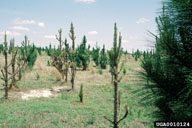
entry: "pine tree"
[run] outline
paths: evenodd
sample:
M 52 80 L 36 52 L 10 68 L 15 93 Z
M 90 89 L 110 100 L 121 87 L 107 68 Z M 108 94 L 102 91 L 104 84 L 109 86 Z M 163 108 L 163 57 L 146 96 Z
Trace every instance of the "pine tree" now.
M 42 48 L 40 47 L 36 47 L 37 50 L 39 55 L 41 56 L 42 54 Z
M 34 43 L 31 47 L 30 45 L 27 53 L 28 66 L 31 70 L 32 69 L 34 65 L 37 58 L 37 52 L 34 46 Z
M 135 61 L 137 61 L 139 57 L 140 58 L 141 57 L 141 53 L 137 48 L 137 51 L 135 53 Z
M 18 81 L 21 80 L 22 76 L 22 72 L 23 68 L 26 68 L 25 67 L 26 62 L 27 64 L 26 57 L 25 58 L 23 62 L 24 67 L 23 66 L 22 68 L 22 63 L 21 50 L 18 51 L 18 56 L 17 61 L 18 59 L 17 63 L 19 70 L 18 77 Z M 26 54 L 24 55 L 25 56 L 26 56 Z
M 117 97 L 121 95 L 118 94 L 118 82 L 120 82 L 122 77 L 123 76 L 119 77 L 119 75 L 121 72 L 123 68 L 123 63 L 119 69 L 121 56 L 122 55 L 121 40 L 122 40 L 121 33 L 119 33 L 119 44 L 117 40 L 118 40 L 118 37 L 117 26 L 115 22 L 114 33 L 114 38 L 113 47 L 109 52 L 109 59 L 111 66 L 110 64 L 111 68 L 112 76 L 114 77 L 113 81 L 114 89 L 114 118 L 112 122 L 110 119 L 109 119 L 105 117 L 105 119 L 106 119 L 112 123 L 114 128 L 118 128 L 119 123 L 126 118 L 128 114 L 128 110 L 127 105 L 125 107 L 126 111 L 124 116 L 120 119 L 118 119 L 119 112 L 118 114 L 118 108 L 120 108 L 120 103 L 117 102 L 120 101 L 120 98 Z
M 4 48 L 3 49 L 3 44 L 0 44 L 0 55 L 2 53 Z
M 79 56 L 80 54 L 80 47 L 77 47 L 76 49 L 75 62 L 77 67 L 81 68 L 82 66 L 82 62 Z
M 8 53 L 11 54 L 13 49 L 13 44 L 12 43 L 14 42 L 10 41 L 9 48 L 8 49 Z
M 59 41 L 58 52 L 59 50 L 59 55 L 62 55 L 62 49 L 63 45 L 62 34 L 62 29 L 59 29 L 58 32 L 60 34 L 56 35 L 56 39 Z
M 80 61 L 83 67 L 83 70 L 86 70 L 87 69 L 90 62 L 90 59 L 89 50 L 86 46 L 87 41 L 86 36 L 84 36 L 82 42 L 77 50 L 77 54 L 78 52 L 77 57 Z
M 81 85 L 80 88 L 79 96 L 81 104 L 82 102 L 83 104 L 83 85 Z
M 31 69 L 32 69 L 34 65 L 37 58 L 37 50 L 35 49 L 35 45 L 33 44 L 34 45 L 30 45 L 29 41 L 27 36 L 23 37 L 26 39 L 22 42 L 21 54 L 22 56 L 22 60 L 27 61 L 24 63 L 28 65 L 26 66 Z
M 106 69 L 107 65 L 108 58 L 107 57 L 105 50 L 105 46 L 104 44 L 100 54 L 100 59 L 99 64 L 100 62 L 100 66 L 102 69 Z
M 96 66 L 100 65 L 99 64 L 100 57 L 99 52 L 100 54 L 100 49 L 98 45 L 97 44 L 96 42 L 96 48 L 93 48 L 92 52 L 92 56 L 94 63 L 95 61 Z
M 46 45 L 45 50 L 46 54 L 49 56 L 51 56 L 49 52 L 49 50 L 47 46 Z
M 48 56 L 54 55 L 53 54 L 54 50 L 53 49 L 51 43 L 49 45 L 48 52 Z
M 76 55 L 75 44 L 75 39 L 76 39 L 74 31 L 73 23 L 71 23 L 71 27 L 70 31 L 69 36 L 72 41 L 72 45 L 71 58 L 71 66 L 70 64 L 71 70 L 71 78 L 72 90 L 74 90 L 74 86 L 76 71 L 75 56 Z
M 148 77 L 154 82 L 155 82 L 155 86 L 151 87 L 153 91 L 157 98 L 155 105 L 159 108 L 160 112 L 159 113 L 159 118 L 162 120 L 169 120 L 167 121 L 175 120 L 179 121 L 180 120 L 192 120 L 192 102 L 191 98 L 192 92 L 191 84 L 192 78 L 192 71 L 191 64 L 192 50 L 191 52 L 192 47 L 191 43 L 192 35 L 192 31 L 191 19 L 192 9 L 191 11 L 192 2 L 190 1 L 170 0 L 164 4 L 163 3 L 163 8 L 162 15 L 155 19 L 157 23 L 158 29 L 158 35 L 153 34 L 155 41 L 155 50 L 145 54 L 142 65 L 146 72 Z
M 55 66 L 62 75 L 63 79 L 64 77 L 64 66 L 63 68 L 64 64 L 64 59 L 63 61 L 64 57 L 63 52 L 64 54 L 63 49 L 64 41 L 62 39 L 62 29 L 59 29 L 58 31 L 58 35 L 56 35 L 56 38 L 59 42 L 58 49 L 54 51 L 54 54 L 52 54 L 53 63 L 52 61 L 53 65 L 54 66 Z M 50 47 L 49 47 L 50 49 L 52 48 Z
M 19 48 L 18 53 L 17 63 L 19 70 L 18 77 L 18 81 L 21 80 L 23 71 L 24 71 L 25 68 L 26 70 L 28 63 L 27 57 L 27 53 L 29 46 L 28 47 L 29 43 L 27 40 L 27 38 L 25 35 L 25 41 L 24 41 L 20 44 L 22 44 L 22 47 Z
M 4 54 L 3 54 L 5 58 L 4 61 L 5 61 L 5 65 L 4 65 L 3 69 L 1 69 L 2 76 L 1 78 L 4 82 L 5 95 L 5 99 L 8 99 L 8 92 L 9 88 L 11 88 L 14 84 L 15 86 L 16 80 L 15 76 L 19 73 L 20 69 L 19 66 L 15 66 L 16 62 L 17 50 L 19 49 L 15 49 L 14 46 L 14 39 L 11 40 L 12 48 L 13 48 L 12 51 L 12 55 L 11 62 L 12 63 L 8 64 L 8 51 L 7 40 L 7 36 L 5 32 L 4 39 Z M 12 67 L 12 71 L 10 74 L 9 69 L 10 65 Z M 9 85 L 9 81 L 11 80 L 11 82 Z M 25 66 L 24 65 L 24 62 L 23 65 L 21 67 Z M 16 67 L 18 68 L 15 68 Z
M 12 56 L 11 64 L 12 70 L 12 75 L 13 73 L 12 77 L 11 82 L 9 89 L 10 88 L 11 90 L 12 86 L 16 86 L 16 81 L 17 83 L 15 71 L 16 66 L 15 68 L 16 64 L 16 58 L 18 51 L 17 47 L 16 49 L 14 44 L 14 40 L 13 38 L 10 42 L 12 43 L 9 43 L 13 46 L 11 46 L 12 48 L 12 52 L 11 50 Z
M 5 99 L 8 99 L 8 90 L 9 86 L 8 88 L 8 82 L 10 79 L 8 75 L 8 66 L 9 68 L 8 63 L 8 51 L 7 40 L 7 36 L 5 32 L 4 39 L 4 52 L 3 50 L 5 59 L 5 64 L 4 69 L 1 69 L 1 70 L 3 77 L 1 78 L 4 82 L 3 86 L 4 84 L 5 94 Z
M 64 43 L 65 47 L 64 52 L 64 57 L 65 71 L 64 69 L 65 75 L 65 81 L 66 83 L 68 79 L 68 75 L 69 61 L 69 56 L 70 52 L 69 45 L 67 42 L 67 39 L 65 39 Z

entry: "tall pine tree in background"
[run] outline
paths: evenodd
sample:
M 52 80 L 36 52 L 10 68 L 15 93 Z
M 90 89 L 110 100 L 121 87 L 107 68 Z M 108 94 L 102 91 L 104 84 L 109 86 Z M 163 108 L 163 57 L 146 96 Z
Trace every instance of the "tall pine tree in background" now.
M 26 63 L 28 67 L 28 68 L 32 69 L 34 65 L 37 58 L 37 51 L 34 44 L 32 45 L 30 45 L 29 41 L 27 36 L 23 37 L 25 38 L 23 42 L 22 41 L 22 46 L 24 47 L 21 48 L 22 60 L 26 60 L 27 62 Z
M 71 55 L 71 61 L 70 65 L 71 69 L 71 80 L 72 90 L 76 89 L 75 88 L 75 82 L 76 70 L 75 57 L 77 53 L 76 54 L 75 43 L 76 36 L 75 35 L 73 23 L 71 23 L 70 31 L 69 36 L 72 41 L 72 47 L 70 55 Z
M 100 57 L 99 62 L 100 66 L 102 69 L 106 69 L 108 61 L 107 55 L 105 51 L 105 45 L 103 45 L 103 47 L 100 53 Z
M 65 67 L 64 65 L 65 78 L 65 82 L 67 82 L 68 78 L 68 70 L 70 62 L 69 61 L 69 57 L 70 53 L 69 44 L 67 43 L 67 39 L 65 39 L 64 44 L 65 45 L 64 52 L 64 63 Z
M 97 47 L 93 48 L 92 52 L 92 56 L 93 60 L 97 67 L 99 65 L 100 55 L 99 56 L 100 52 L 100 49 L 97 43 L 96 42 L 96 46 Z
M 8 52 L 10 55 L 12 53 L 13 47 L 13 43 L 14 42 L 10 41 Z
M 76 57 L 79 62 L 80 60 L 80 64 L 83 66 L 83 70 L 86 70 L 88 68 L 90 61 L 89 49 L 86 47 L 87 41 L 86 36 L 84 36 L 82 42 L 78 48 L 77 47 L 77 52 Z
M 135 58 L 136 62 L 141 56 L 142 54 L 141 50 L 140 52 L 138 48 L 137 51 L 135 53 Z

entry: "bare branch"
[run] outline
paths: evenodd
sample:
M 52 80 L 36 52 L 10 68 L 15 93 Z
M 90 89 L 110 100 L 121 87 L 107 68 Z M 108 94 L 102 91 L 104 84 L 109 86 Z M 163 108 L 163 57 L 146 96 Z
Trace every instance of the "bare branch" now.
M 10 67 L 12 63 L 11 63 L 6 67 Z
M 104 117 L 105 119 L 112 123 L 115 123 L 109 119 L 105 116 Z
M 24 62 L 20 68 L 18 66 L 14 74 L 12 74 L 12 76 L 9 77 L 8 80 L 9 81 L 12 77 L 13 75 L 14 76 L 24 67 L 25 63 Z
M 122 80 L 123 76 L 120 76 L 120 77 L 117 82 L 120 82 Z
M 121 65 L 120 69 L 117 74 L 120 74 L 123 68 L 124 65 L 124 61 Z
M 116 123 L 118 124 L 127 117 L 128 113 L 128 107 L 129 106 L 125 105 L 125 111 L 126 109 L 125 115 Z
M 2 71 L 3 78 L 5 78 L 5 75 L 3 69 L 1 69 L 1 73 Z

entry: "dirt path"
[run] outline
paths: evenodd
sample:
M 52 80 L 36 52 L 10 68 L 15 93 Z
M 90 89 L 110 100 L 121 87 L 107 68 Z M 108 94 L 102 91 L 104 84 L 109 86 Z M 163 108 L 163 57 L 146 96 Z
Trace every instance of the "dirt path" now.
M 33 98 L 47 97 L 47 98 L 51 97 L 55 97 L 59 95 L 63 92 L 66 91 L 70 91 L 70 87 L 66 86 L 56 86 L 58 87 L 53 87 L 50 89 L 37 89 L 25 91 L 10 91 L 9 93 L 9 97 L 18 98 L 22 99 L 23 100 L 27 100 Z

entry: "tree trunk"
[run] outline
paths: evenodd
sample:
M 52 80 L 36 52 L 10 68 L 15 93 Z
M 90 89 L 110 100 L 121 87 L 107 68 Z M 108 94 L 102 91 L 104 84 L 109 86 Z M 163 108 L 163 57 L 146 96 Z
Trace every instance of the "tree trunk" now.
M 5 99 L 8 99 L 8 55 L 6 54 L 8 54 L 7 50 L 7 46 L 5 49 Z
M 75 74 L 75 70 L 73 66 L 71 70 L 72 75 L 71 78 L 72 90 L 74 90 L 74 84 Z
M 65 82 L 69 81 L 68 80 L 68 65 L 66 63 L 65 75 Z
M 115 75 L 114 78 L 115 79 L 114 84 L 114 128 L 118 128 L 118 123 L 117 125 L 118 119 L 118 87 L 117 78 L 118 80 L 117 75 Z
M 79 96 L 80 98 L 80 102 L 83 103 L 83 85 L 81 85 L 80 88 Z
M 118 93 L 118 120 L 120 116 L 120 109 L 121 99 L 120 101 L 121 97 L 121 94 L 119 90 Z
M 19 77 L 18 75 L 20 81 L 22 77 L 22 74 L 21 67 L 20 63 L 18 64 L 19 68 Z
M 13 85 L 14 87 L 16 82 L 15 75 L 15 60 L 13 60 L 12 65 L 12 75 L 13 73 L 12 80 L 10 85 L 10 89 L 11 89 Z

